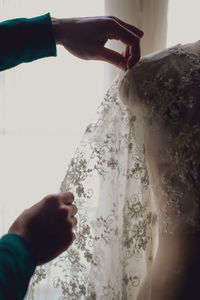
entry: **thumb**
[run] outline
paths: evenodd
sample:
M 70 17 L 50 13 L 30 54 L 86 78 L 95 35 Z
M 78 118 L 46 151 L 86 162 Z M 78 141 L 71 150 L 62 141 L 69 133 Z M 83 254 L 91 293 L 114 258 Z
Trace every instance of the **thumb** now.
M 121 69 L 125 70 L 126 72 L 127 68 L 127 60 L 124 56 L 117 52 L 105 47 L 104 46 L 101 50 L 100 54 L 101 60 L 105 61 L 106 62 L 110 63 Z

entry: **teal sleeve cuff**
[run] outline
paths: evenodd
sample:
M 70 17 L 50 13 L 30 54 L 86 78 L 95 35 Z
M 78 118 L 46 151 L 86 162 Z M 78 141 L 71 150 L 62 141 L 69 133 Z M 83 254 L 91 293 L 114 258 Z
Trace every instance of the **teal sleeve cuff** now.
M 25 239 L 18 235 L 14 234 L 7 234 L 0 239 L 0 296 L 4 295 L 2 299 L 23 299 L 27 290 L 30 279 L 33 274 L 35 270 L 36 266 L 33 261 L 31 254 L 31 250 L 29 244 Z
M 9 20 L 0 23 L 0 71 L 13 67 L 21 63 L 26 62 L 30 62 L 42 58 L 57 55 L 56 45 L 53 30 L 50 14 L 48 13 L 38 17 L 28 19 L 24 18 Z

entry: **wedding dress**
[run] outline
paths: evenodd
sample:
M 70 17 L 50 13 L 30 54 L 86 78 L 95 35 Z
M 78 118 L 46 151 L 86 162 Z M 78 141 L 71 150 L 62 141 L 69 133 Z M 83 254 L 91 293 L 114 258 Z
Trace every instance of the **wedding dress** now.
M 151 185 L 157 206 L 159 210 L 158 217 L 159 231 L 174 234 L 192 233 L 199 232 L 200 228 L 199 200 L 200 192 L 200 120 L 199 116 L 200 102 L 200 42 L 184 46 L 178 45 L 159 53 L 147 56 L 123 78 L 120 89 L 122 100 L 136 116 L 135 129 L 136 144 L 145 145 L 146 157 L 146 163 Z
M 192 44 L 180 45 L 143 57 L 139 63 L 125 74 L 120 74 L 106 94 L 98 110 L 95 120 L 88 126 L 84 136 L 68 168 L 60 190 L 64 191 L 69 190 L 74 193 L 78 210 L 78 225 L 76 231 L 76 240 L 68 250 L 50 263 L 38 267 L 33 278 L 26 299 L 93 300 L 97 299 L 108 300 L 160 299 L 152 296 L 152 269 L 159 246 L 159 238 L 165 234 L 172 236 L 199 235 L 200 225 L 199 203 L 200 199 L 200 120 L 199 115 L 200 107 L 200 42 Z M 143 297 L 137 298 L 142 289 Z

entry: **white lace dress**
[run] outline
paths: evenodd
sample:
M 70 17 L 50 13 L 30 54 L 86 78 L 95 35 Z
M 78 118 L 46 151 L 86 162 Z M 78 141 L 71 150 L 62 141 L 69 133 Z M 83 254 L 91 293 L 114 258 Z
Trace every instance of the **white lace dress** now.
M 136 120 L 134 128 L 137 144 L 143 144 L 146 152 L 146 160 L 151 189 L 152 189 L 158 211 L 158 217 L 159 231 L 174 234 L 198 233 L 200 229 L 200 134 L 200 120 L 199 116 L 200 110 L 200 42 L 195 43 L 182 46 L 178 45 L 162 52 L 145 57 L 142 61 L 123 78 L 120 89 L 122 100 L 136 116 Z
M 69 190 L 74 193 L 78 210 L 78 226 L 76 232 L 77 237 L 72 247 L 53 261 L 37 268 L 27 295 L 27 299 L 92 300 L 135 300 L 142 283 L 153 263 L 157 247 L 158 235 L 164 231 L 173 235 L 180 233 L 189 234 L 199 233 L 200 227 L 199 209 L 200 195 L 200 120 L 199 115 L 200 107 L 200 42 L 195 44 L 183 46 L 178 45 L 167 50 L 144 57 L 131 71 L 119 76 L 107 93 L 104 100 L 98 109 L 97 116 L 93 123 L 89 125 L 75 155 L 72 159 L 61 187 L 61 191 Z M 151 299 L 151 279 L 146 288 L 146 299 Z

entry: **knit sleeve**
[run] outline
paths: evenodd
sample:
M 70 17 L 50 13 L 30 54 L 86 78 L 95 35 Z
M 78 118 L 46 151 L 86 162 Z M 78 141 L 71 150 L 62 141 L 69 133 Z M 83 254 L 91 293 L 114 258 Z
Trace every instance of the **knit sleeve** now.
M 10 20 L 5 21 L 0 23 L 0 71 L 11 68 L 25 62 L 30 62 L 42 58 L 57 55 L 56 46 L 53 30 L 50 14 L 48 13 L 39 17 L 31 18 L 22 18 Z
M 14 234 L 7 234 L 0 239 L 0 299 L 6 300 L 9 299 L 15 300 L 19 300 L 23 299 L 26 293 L 30 279 L 33 274 L 35 270 L 36 266 L 33 260 L 29 243 L 25 239 L 18 235 Z

